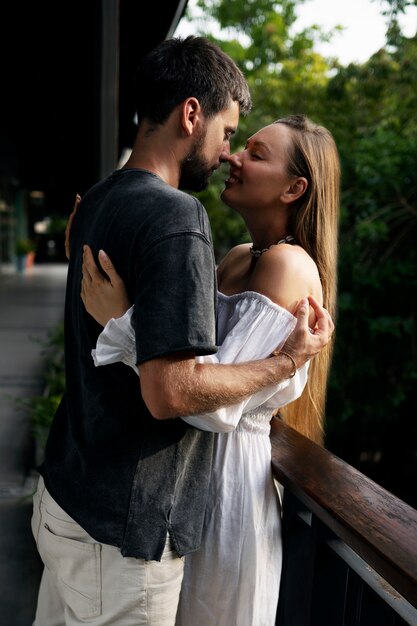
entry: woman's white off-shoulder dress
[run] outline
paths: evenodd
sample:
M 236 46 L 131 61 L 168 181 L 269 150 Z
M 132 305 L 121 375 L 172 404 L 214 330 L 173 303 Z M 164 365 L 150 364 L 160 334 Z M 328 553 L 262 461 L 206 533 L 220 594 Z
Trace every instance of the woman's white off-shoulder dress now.
M 211 483 L 201 549 L 186 556 L 184 577 L 176 626 L 274 626 L 277 606 L 282 562 L 280 502 L 271 471 L 270 420 L 273 411 L 299 397 L 306 383 L 308 366 L 299 369 L 294 377 L 255 394 L 243 402 L 208 414 L 182 418 L 198 428 L 216 432 Z M 236 363 L 265 358 L 282 345 L 295 326 L 295 316 L 256 292 L 244 292 L 231 297 L 219 293 L 217 327 L 218 352 L 214 355 L 196 358 L 199 362 Z M 134 367 L 134 334 L 130 323 L 132 308 L 120 319 L 110 321 L 100 336 L 93 356 L 97 365 L 122 361 Z

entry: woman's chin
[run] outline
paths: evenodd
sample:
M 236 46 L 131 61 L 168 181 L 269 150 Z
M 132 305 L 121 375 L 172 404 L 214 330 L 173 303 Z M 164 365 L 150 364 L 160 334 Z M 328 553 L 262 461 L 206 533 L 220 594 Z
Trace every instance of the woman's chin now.
M 225 189 L 221 192 L 220 197 L 223 202 L 228 206 L 232 206 L 233 204 L 230 192 L 231 187 L 226 181 L 225 186 L 226 184 Z

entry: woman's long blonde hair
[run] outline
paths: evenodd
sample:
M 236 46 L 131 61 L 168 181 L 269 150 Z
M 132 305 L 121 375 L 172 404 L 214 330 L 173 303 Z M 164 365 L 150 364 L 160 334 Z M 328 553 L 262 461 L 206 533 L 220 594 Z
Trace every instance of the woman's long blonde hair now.
M 323 289 L 323 304 L 335 322 L 336 312 L 338 248 L 340 165 L 337 148 L 330 132 L 325 128 L 314 123 L 303 115 L 293 115 L 278 120 L 274 123 L 284 124 L 292 129 L 292 151 L 289 155 L 289 175 L 305 177 L 308 181 L 307 190 L 291 209 L 290 221 L 288 231 L 313 259 L 317 266 Z M 333 340 L 310 362 L 308 381 L 300 398 L 280 410 L 280 414 L 287 423 L 306 436 L 318 443 L 323 443 L 324 435 L 324 415 L 327 385 L 332 353 Z

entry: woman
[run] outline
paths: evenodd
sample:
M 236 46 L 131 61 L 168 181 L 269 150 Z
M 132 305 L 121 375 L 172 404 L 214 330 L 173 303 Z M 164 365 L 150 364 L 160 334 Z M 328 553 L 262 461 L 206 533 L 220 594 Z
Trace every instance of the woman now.
M 203 359 L 217 362 L 236 362 L 265 357 L 290 334 L 295 322 L 294 313 L 301 298 L 308 294 L 325 306 L 334 319 L 336 291 L 338 210 L 340 169 L 336 146 L 329 132 L 300 115 L 281 119 L 255 133 L 248 141 L 244 150 L 230 157 L 230 174 L 221 198 L 244 218 L 253 243 L 235 246 L 218 267 L 218 354 Z M 177 625 L 272 626 L 275 622 L 281 566 L 280 509 L 272 475 L 269 436 L 271 415 L 274 409 L 287 405 L 281 412 L 288 423 L 319 443 L 322 439 L 322 419 L 330 352 L 328 347 L 311 361 L 307 383 L 307 365 L 294 372 L 294 376 L 278 386 L 256 394 L 246 402 L 207 415 L 182 418 L 195 426 L 217 432 L 210 494 L 201 549 L 187 557 L 177 621 Z M 101 251 L 99 258 L 112 283 L 104 283 L 87 246 L 83 271 L 82 298 L 89 313 L 106 327 L 99 339 L 94 356 L 97 365 L 121 360 L 135 367 L 135 348 L 130 323 L 133 307 L 120 319 L 109 320 L 125 312 L 129 305 L 123 286 L 108 258 Z M 314 312 L 309 323 L 314 328 Z

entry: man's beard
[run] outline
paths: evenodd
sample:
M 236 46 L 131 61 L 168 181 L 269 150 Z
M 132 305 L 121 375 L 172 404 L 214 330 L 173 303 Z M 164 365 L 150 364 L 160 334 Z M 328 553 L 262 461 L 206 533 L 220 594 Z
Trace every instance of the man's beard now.
M 202 153 L 204 143 L 206 135 L 206 131 L 204 129 L 196 140 L 190 152 L 184 159 L 181 164 L 179 188 L 197 192 L 204 190 L 208 185 L 209 179 L 213 171 L 213 167 L 210 167 L 207 161 L 203 158 Z

